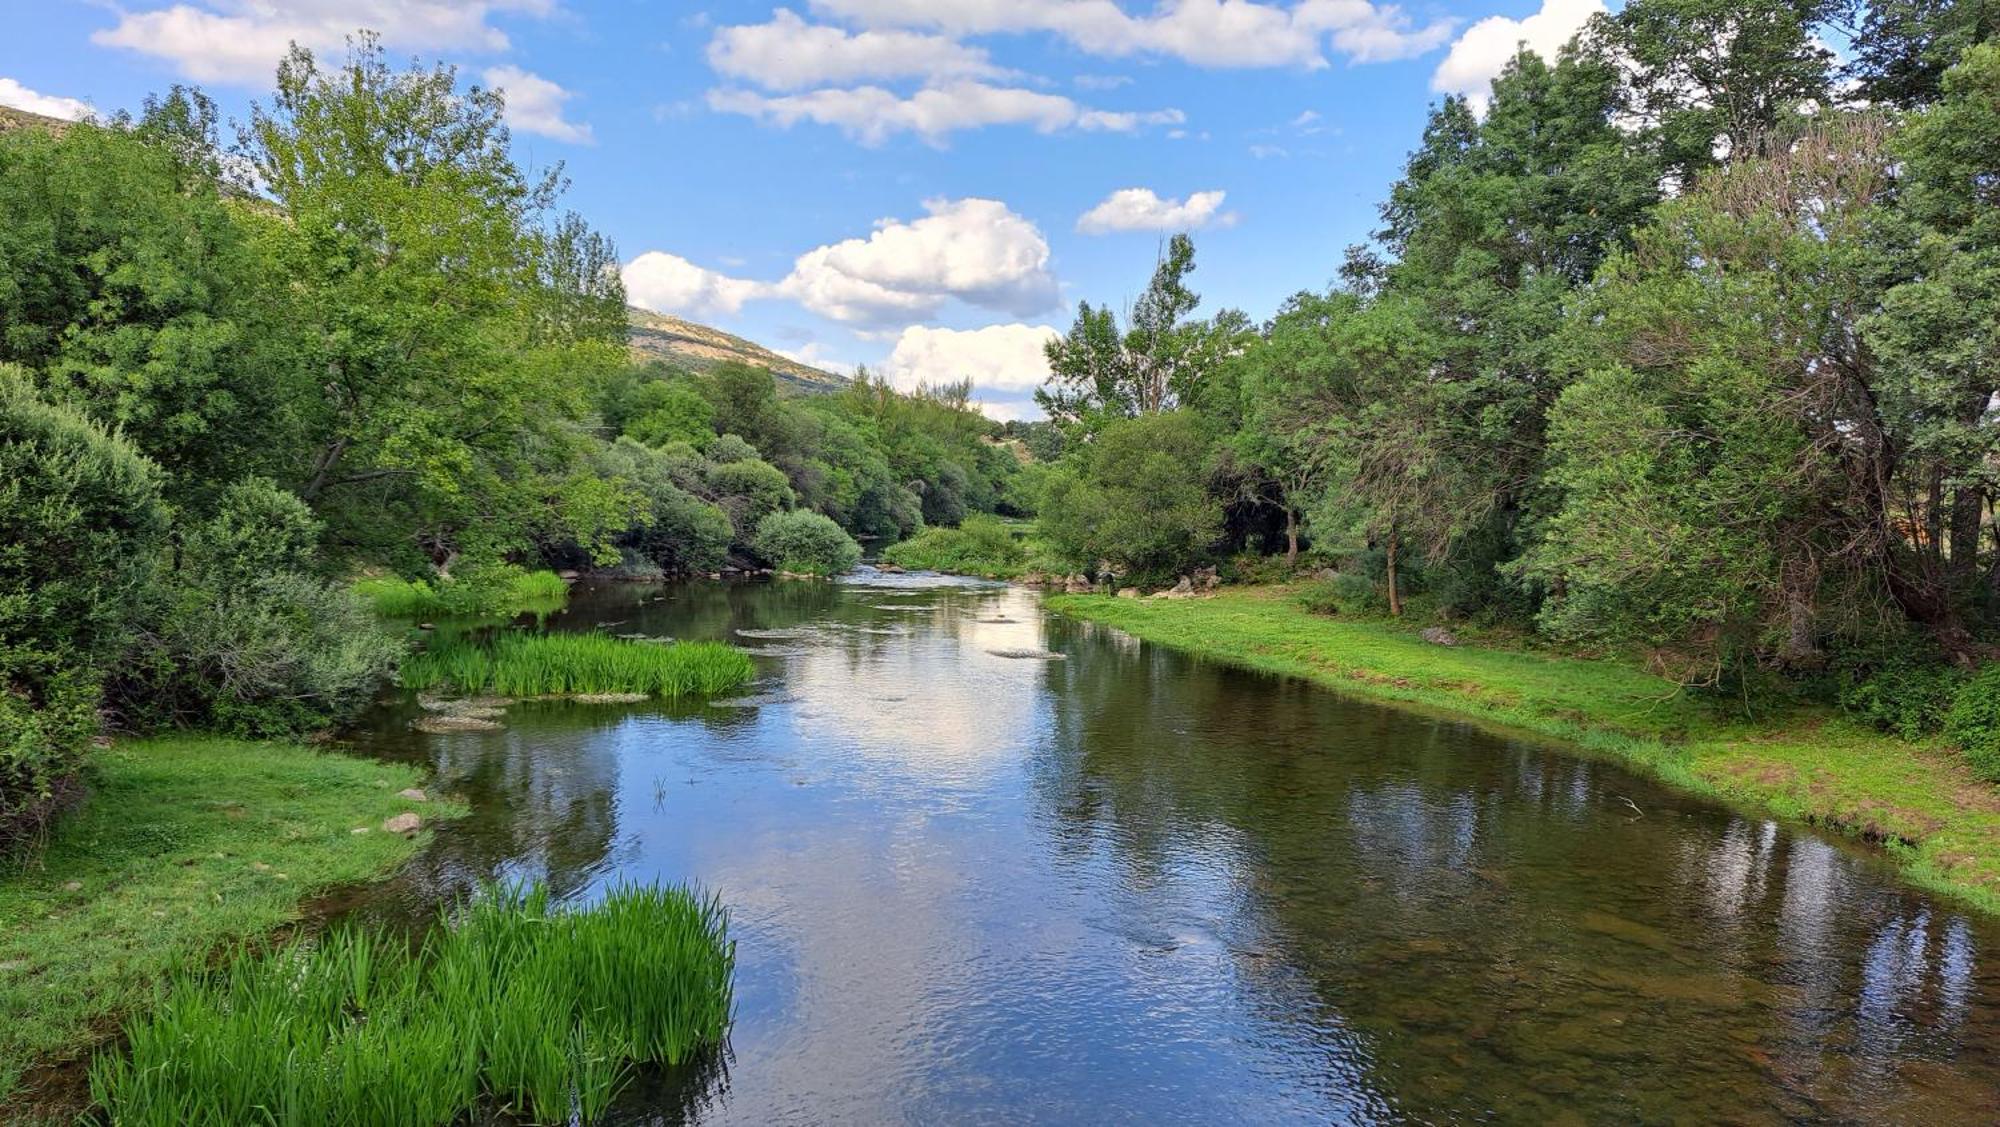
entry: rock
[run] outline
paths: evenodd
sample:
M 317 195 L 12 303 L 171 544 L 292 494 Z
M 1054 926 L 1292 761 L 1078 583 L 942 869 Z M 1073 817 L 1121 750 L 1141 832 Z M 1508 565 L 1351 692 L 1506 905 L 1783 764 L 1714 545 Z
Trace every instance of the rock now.
M 383 822 L 381 827 L 384 832 L 406 834 L 412 834 L 419 830 L 422 824 L 422 818 L 416 813 L 405 812 L 391 817 Z
M 77 881 L 70 881 L 63 885 L 64 891 L 76 892 L 81 890 L 83 886 L 81 882 Z
M 1221 581 L 1217 567 L 1211 565 L 1197 570 L 1193 573 L 1192 580 L 1194 588 L 1204 591 L 1211 591 L 1220 586 Z
M 271 866 L 263 862 L 253 862 L 251 866 L 254 871 L 261 872 L 267 872 L 271 870 Z
M 574 582 L 580 578 L 580 574 L 578 571 L 565 569 L 557 572 L 558 578 L 566 582 Z
M 1172 590 L 1175 595 L 1185 595 L 1193 593 L 1194 589 L 1194 585 L 1192 579 L 1187 576 L 1183 576 Z
M 1079 573 L 1069 576 L 1064 582 L 1064 592 L 1070 594 L 1089 594 L 1094 590 L 1094 586 L 1086 577 Z
M 886 574 L 906 574 L 906 569 L 898 565 L 891 563 L 881 563 L 876 565 L 876 570 L 881 573 Z
M 1118 590 L 1117 597 L 1124 599 L 1136 599 L 1142 596 L 1138 588 L 1134 587 L 1126 587 Z
M 397 797 L 414 802 L 428 802 L 428 797 L 425 791 L 419 788 L 409 788 L 398 792 Z
M 1448 647 L 1459 645 L 1458 640 L 1452 632 L 1440 626 L 1434 626 L 1423 629 L 1420 634 L 1422 640 L 1431 644 Z
M 367 826 L 351 828 L 350 833 L 354 835 L 363 835 L 372 831 Z
M 424 623 L 420 623 L 417 628 L 422 631 L 431 631 L 435 629 L 434 624 L 426 622 Z

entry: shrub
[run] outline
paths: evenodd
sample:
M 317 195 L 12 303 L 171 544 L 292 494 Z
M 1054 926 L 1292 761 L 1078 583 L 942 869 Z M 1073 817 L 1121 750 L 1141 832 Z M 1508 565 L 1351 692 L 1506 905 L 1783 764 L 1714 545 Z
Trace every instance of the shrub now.
M 216 514 L 184 533 L 180 567 L 164 575 L 128 659 L 110 680 L 112 702 L 122 716 L 152 724 L 198 726 L 250 737 L 293 736 L 351 719 L 393 671 L 405 645 L 383 630 L 355 595 L 312 574 L 320 526 L 302 501 L 268 481 L 253 478 L 233 483 L 223 492 Z
M 1962 671 L 1938 662 L 1899 655 L 1860 673 L 1851 672 L 1839 678 L 1838 703 L 1844 712 L 1878 729 L 1912 741 L 1928 738 L 1942 731 L 1952 712 L 1955 701 L 1967 679 Z
M 829 576 L 848 572 L 859 562 L 861 551 L 857 543 L 832 520 L 818 513 L 800 510 L 769 514 L 758 523 L 754 547 L 758 554 L 780 570 L 802 574 Z
M 90 1069 L 91 1093 L 113 1122 L 134 1124 L 353 1123 L 447 1124 L 500 1118 L 549 1124 L 598 1121 L 638 1063 L 672 1066 L 720 1043 L 730 1020 L 734 951 L 719 902 L 680 887 L 619 886 L 587 910 L 553 908 L 544 885 L 522 889 L 488 886 L 468 908 L 442 918 L 421 951 L 390 931 L 339 928 L 316 940 L 296 941 L 267 957 L 240 956 L 220 972 L 183 971 L 166 986 L 149 1012 L 126 1025 L 128 1050 L 102 1053 Z
M 766 515 L 788 508 L 796 502 L 796 496 L 785 473 L 776 467 L 753 457 L 743 460 L 712 463 L 703 468 L 705 487 L 729 517 L 738 540 L 747 543 Z M 721 445 L 729 436 L 723 436 L 715 445 Z
M 746 654 L 715 642 L 686 642 L 666 645 L 617 639 L 600 634 L 507 634 L 488 644 L 459 637 L 439 637 L 405 661 L 399 678 L 406 687 L 421 690 L 443 687 L 469 694 L 491 692 L 509 696 L 523 696 L 634 692 L 666 697 L 713 694 L 735 688 L 754 677 L 754 667 Z
M 883 560 L 900 566 L 932 570 L 952 574 L 966 574 L 1007 579 L 1021 573 L 1026 563 L 1027 551 L 1007 525 L 992 516 L 976 515 L 966 519 L 958 528 L 927 528 L 910 539 L 893 545 L 883 553 Z
M 168 526 L 158 469 L 127 443 L 69 409 L 41 399 L 18 369 L 0 365 L 0 855 L 15 853 L 32 841 L 75 790 L 74 780 L 95 730 L 100 675 L 127 647 Z
M 436 582 L 389 577 L 357 580 L 350 589 L 380 616 L 396 618 L 511 616 L 527 612 L 546 612 L 560 608 L 568 597 L 568 583 L 549 570 L 530 572 L 513 565 L 497 564 L 466 568 L 459 577 L 439 577 Z
M 604 451 L 601 462 L 606 472 L 631 482 L 648 503 L 643 522 L 617 538 L 618 545 L 655 564 L 655 570 L 668 575 L 700 574 L 717 570 L 724 564 L 734 531 L 726 512 L 684 490 L 676 481 L 677 459 L 624 438 Z
M 1960 687 L 1953 702 L 1944 727 L 1945 735 L 1961 748 L 1976 776 L 1990 782 L 2000 782 L 2000 663 L 1988 663 Z

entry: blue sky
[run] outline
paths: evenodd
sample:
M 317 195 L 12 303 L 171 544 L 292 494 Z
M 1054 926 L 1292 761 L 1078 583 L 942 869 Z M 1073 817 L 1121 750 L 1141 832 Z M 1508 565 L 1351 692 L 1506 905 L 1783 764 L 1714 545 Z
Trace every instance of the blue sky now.
M 1368 236 L 1380 201 L 1442 91 L 1479 92 L 1520 40 L 1549 52 L 1601 5 L 1591 0 L 1126 0 L 817 0 L 699 4 L 543 0 L 129 0 L 20 5 L 0 46 L 0 103 L 64 115 L 127 108 L 174 81 L 198 82 L 235 118 L 267 90 L 275 60 L 289 39 L 338 55 L 344 32 L 377 29 L 393 54 L 456 63 L 465 79 L 506 88 L 519 155 L 533 166 L 563 161 L 574 183 L 567 202 L 617 241 L 634 303 L 710 323 L 838 371 L 863 362 L 904 385 L 973 376 L 989 414 L 1031 416 L 1041 340 L 1068 325 L 1078 299 L 1124 306 L 1144 283 L 1164 233 L 1193 230 L 1204 313 L 1233 305 L 1262 320 L 1290 293 L 1328 284 L 1347 245 Z

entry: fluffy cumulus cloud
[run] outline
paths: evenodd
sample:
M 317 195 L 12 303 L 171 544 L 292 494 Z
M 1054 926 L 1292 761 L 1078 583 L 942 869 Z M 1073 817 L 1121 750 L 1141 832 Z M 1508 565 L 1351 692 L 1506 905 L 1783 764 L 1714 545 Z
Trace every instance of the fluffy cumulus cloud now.
M 897 388 L 913 391 L 920 383 L 933 385 L 971 378 L 976 389 L 1020 396 L 1040 386 L 1050 375 L 1044 346 L 1061 334 L 1052 326 L 1009 323 L 968 330 L 912 326 L 902 331 L 881 372 Z
M 486 68 L 482 77 L 489 86 L 505 91 L 506 120 L 513 129 L 566 142 L 588 144 L 594 140 L 589 125 L 566 120 L 563 106 L 575 95 L 556 83 L 511 65 Z
M 718 112 L 739 114 L 786 128 L 802 121 L 837 127 L 867 145 L 879 145 L 897 133 L 913 133 L 932 145 L 941 145 L 952 132 L 995 125 L 1022 125 L 1046 134 L 1068 129 L 1130 133 L 1144 126 L 1180 124 L 1186 117 L 1176 109 L 1136 112 L 1118 112 L 1089 109 L 1061 95 L 964 79 L 926 87 L 906 96 L 880 86 L 829 88 L 776 96 L 740 89 L 719 89 L 708 92 L 708 107 Z
M 1431 88 L 1437 92 L 1465 96 L 1482 114 L 1490 95 L 1490 85 L 1523 45 L 1550 60 L 1595 15 L 1607 11 L 1601 0 L 1543 0 L 1540 10 L 1520 20 L 1499 16 L 1486 17 L 1470 26 L 1454 42 L 1431 79 Z
M 659 312 L 696 316 L 735 313 L 749 300 L 786 297 L 823 316 L 849 324 L 876 328 L 905 326 L 933 318 L 951 301 L 1023 317 L 1048 310 L 1060 302 L 1056 282 L 1049 268 L 1050 247 L 1037 226 L 996 199 L 927 200 L 927 215 L 913 220 L 885 219 L 870 234 L 817 247 L 799 256 L 783 280 L 767 282 L 732 277 L 659 250 L 640 255 L 624 268 L 623 277 L 632 301 Z
M 1129 231 L 1187 231 L 1212 225 L 1229 226 L 1236 221 L 1236 213 L 1221 211 L 1226 192 L 1219 190 L 1194 192 L 1183 200 L 1160 196 L 1147 188 L 1127 188 L 1115 191 L 1082 215 L 1076 225 L 1078 231 L 1087 234 L 1102 234 Z
M 697 265 L 680 256 L 658 251 L 650 251 L 635 257 L 621 272 L 629 300 L 643 308 L 662 313 L 700 317 L 738 313 L 748 300 L 772 295 L 774 287 L 758 282 L 735 278 Z
M 855 34 L 838 27 L 810 24 L 790 10 L 778 9 L 766 24 L 719 27 L 707 48 L 707 59 L 716 72 L 774 90 L 791 90 L 864 81 L 918 78 L 931 80 L 999 78 L 1009 73 L 993 64 L 985 51 L 938 35 L 901 29 L 867 30 Z
M 780 284 L 784 293 L 816 312 L 838 321 L 867 324 L 907 324 L 932 317 L 950 300 L 1023 316 L 1047 310 L 1059 302 L 1055 279 L 1049 268 L 1050 248 L 1037 226 L 995 199 L 927 200 L 928 215 L 912 221 L 883 220 L 867 238 L 853 238 L 815 249 L 798 258 L 790 275 Z
M 407 50 L 500 52 L 509 48 L 508 37 L 490 20 L 497 12 L 544 16 L 554 9 L 556 0 L 197 0 L 160 7 L 142 3 L 119 9 L 118 23 L 91 35 L 97 45 L 127 49 L 168 61 L 187 77 L 204 82 L 261 83 L 270 81 L 277 63 L 292 41 L 317 50 L 337 49 L 358 27 L 377 31 L 388 46 Z
M 10 78 L 0 77 L 0 104 L 34 114 L 71 120 L 78 120 L 91 115 L 94 111 L 88 102 L 72 98 L 39 93 Z
M 1442 20 L 1418 25 L 1397 7 L 1360 0 L 1299 0 L 1289 5 L 1251 0 L 1166 0 L 1149 14 L 1130 14 L 1115 0 L 813 0 L 814 11 L 866 28 L 922 28 L 952 36 L 1038 32 L 1052 33 L 1085 53 L 1105 57 L 1166 56 L 1199 66 L 1230 67 L 1295 66 L 1325 67 L 1328 46 L 1351 61 L 1370 62 L 1413 57 L 1438 47 L 1450 37 L 1452 23 Z

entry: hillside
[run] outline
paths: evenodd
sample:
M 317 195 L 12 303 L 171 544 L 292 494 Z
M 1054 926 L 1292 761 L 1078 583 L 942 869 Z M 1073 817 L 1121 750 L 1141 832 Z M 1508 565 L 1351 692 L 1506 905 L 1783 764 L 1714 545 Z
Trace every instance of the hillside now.
M 630 348 L 636 357 L 659 359 L 678 367 L 703 371 L 732 360 L 769 369 L 778 378 L 781 388 L 792 391 L 816 393 L 838 390 L 849 382 L 846 378 L 785 358 L 763 346 L 713 328 L 670 316 L 631 307 L 628 311 Z
M 64 119 L 37 114 L 5 105 L 0 105 L 0 132 L 23 128 L 40 127 L 59 133 L 68 128 L 72 123 Z

